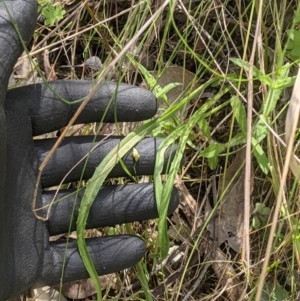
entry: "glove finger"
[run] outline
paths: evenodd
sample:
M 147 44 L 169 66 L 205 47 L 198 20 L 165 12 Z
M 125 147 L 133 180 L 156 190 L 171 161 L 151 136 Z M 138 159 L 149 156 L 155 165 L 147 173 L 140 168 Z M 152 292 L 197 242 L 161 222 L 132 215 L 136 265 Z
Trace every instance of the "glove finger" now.
M 1 70 L 0 75 L 0 85 L 1 97 L 5 94 L 7 87 L 10 74 L 11 75 L 13 67 L 23 50 L 20 38 L 16 30 L 13 25 L 13 20 L 18 30 L 20 35 L 26 44 L 30 42 L 35 28 L 37 16 L 37 0 L 29 0 L 25 1 L 21 0 L 16 0 L 14 1 L 0 1 L 0 54 L 1 52 L 0 61 Z M 2 106 L 2 102 L 5 99 L 0 99 L 0 107 Z
M 86 242 L 88 251 L 96 268 L 98 275 L 103 275 L 115 272 L 131 267 L 138 263 L 144 255 L 145 251 L 145 245 L 142 239 L 131 235 L 122 235 L 118 236 L 111 236 L 87 239 Z M 33 286 L 34 287 L 39 287 L 45 285 L 57 285 L 62 275 L 62 269 L 64 261 L 64 258 L 66 258 L 63 277 L 63 282 L 67 282 L 89 278 L 89 276 L 80 256 L 77 245 L 77 241 L 71 241 L 70 240 L 67 251 L 65 242 L 58 241 L 60 242 L 52 242 L 49 249 L 47 250 L 41 272 Z
M 81 123 L 100 122 L 104 115 L 104 122 L 142 121 L 153 117 L 156 113 L 157 109 L 157 105 L 155 97 L 151 92 L 145 89 L 125 84 L 124 83 L 106 82 L 101 87 L 94 95 L 76 121 L 77 124 Z M 21 87 L 8 91 L 7 98 L 10 101 L 26 101 L 32 122 L 33 130 L 33 135 L 38 135 L 57 130 L 67 125 L 69 121 L 77 110 L 80 104 L 78 103 L 71 105 L 63 102 L 44 84 L 35 84 Z M 93 81 L 64 81 L 61 80 L 48 83 L 56 93 L 68 101 L 71 102 L 85 98 L 93 85 Z
M 75 137 L 69 137 L 65 138 L 44 169 L 42 174 L 41 181 L 42 187 L 51 187 L 59 184 L 65 176 L 64 182 L 69 182 L 78 181 L 83 173 L 83 179 L 87 179 L 91 178 L 96 168 L 107 154 L 121 141 L 122 137 L 111 137 L 106 139 L 102 136 L 97 137 L 95 144 L 92 144 L 93 136 L 80 136 Z M 128 170 L 133 176 L 138 175 L 153 175 L 157 150 L 163 139 L 153 138 L 145 138 L 135 146 L 140 156 L 139 161 L 135 162 L 132 156 L 132 151 L 125 155 L 122 160 Z M 55 139 L 47 139 L 45 140 L 34 140 L 35 148 L 40 164 L 42 162 L 56 141 Z M 165 171 L 173 159 L 176 151 L 176 144 L 168 149 L 165 155 L 165 167 Z M 127 176 L 121 164 L 117 164 L 110 173 L 108 177 L 118 177 Z M 89 155 L 88 164 L 84 166 L 86 161 L 81 159 L 88 154 L 93 145 L 98 144 L 99 146 Z M 74 168 L 67 176 L 65 175 L 73 168 Z M 75 168 L 74 166 L 81 160 L 81 161 Z
M 158 216 L 153 184 L 129 184 L 127 185 L 104 186 L 99 192 L 91 208 L 87 223 L 87 229 L 96 228 L 107 226 L 114 226 L 120 224 L 157 218 Z M 58 192 L 55 200 L 62 200 L 52 205 L 49 219 L 47 222 L 47 226 L 50 236 L 68 232 L 72 215 L 73 214 L 71 230 L 75 231 L 79 206 L 84 193 L 83 189 L 78 192 L 76 200 L 75 209 L 73 213 L 76 190 L 65 190 Z M 171 214 L 177 207 L 179 203 L 179 197 L 177 189 L 174 187 L 171 197 L 167 214 Z M 55 191 L 47 191 L 43 193 L 43 205 L 45 206 L 50 204 L 55 194 Z

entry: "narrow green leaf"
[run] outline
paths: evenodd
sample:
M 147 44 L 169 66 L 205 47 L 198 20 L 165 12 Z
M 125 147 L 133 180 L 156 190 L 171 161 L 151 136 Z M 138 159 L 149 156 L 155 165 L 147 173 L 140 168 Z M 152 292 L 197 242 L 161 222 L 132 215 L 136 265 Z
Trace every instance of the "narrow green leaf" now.
M 171 90 L 176 87 L 181 85 L 183 84 L 177 83 L 171 83 L 167 85 L 163 88 L 160 88 L 156 96 L 158 98 L 162 96 L 163 95 L 164 95 Z
M 270 164 L 268 159 L 265 153 L 260 145 L 255 138 L 252 138 L 252 144 L 254 152 L 254 154 L 259 165 L 262 171 L 266 174 L 268 174 L 270 168 Z
M 204 119 L 201 119 L 198 123 L 198 125 L 205 137 L 209 140 L 211 139 L 211 135 L 209 123 Z
M 145 137 L 157 124 L 157 120 L 153 120 L 131 133 L 122 140 L 118 146 L 117 146 L 107 155 L 96 169 L 93 176 L 87 183 L 86 189 L 82 199 L 77 220 L 77 227 L 76 229 L 78 238 L 77 242 L 80 255 L 87 270 L 94 284 L 97 291 L 97 298 L 101 300 L 101 289 L 96 270 L 86 246 L 84 233 L 90 209 L 102 184 L 112 169 L 118 162 L 131 148 Z
M 269 124 L 268 123 L 267 120 L 264 115 L 260 115 L 260 118 L 254 128 L 254 137 L 256 138 L 257 142 L 258 143 L 259 143 L 266 137 L 268 133 L 268 129 L 265 123 Z M 265 122 L 262 121 L 264 120 Z
M 218 164 L 218 157 L 216 156 L 214 157 L 212 157 L 207 159 L 208 161 L 209 168 L 212 170 L 215 170 Z
M 269 86 L 272 84 L 272 79 L 267 75 L 261 72 L 257 67 L 253 66 L 253 74 L 255 79 L 257 79 L 266 84 Z M 247 62 L 237 58 L 230 58 L 231 61 L 241 68 L 242 68 L 248 72 L 250 67 L 249 62 Z
M 244 106 L 237 96 L 236 95 L 232 97 L 230 102 L 233 110 L 233 114 L 240 128 L 240 129 L 244 136 L 246 136 L 246 132 L 247 122 L 246 112 Z
M 215 143 L 209 146 L 200 153 L 200 155 L 206 158 L 211 158 L 219 155 L 225 148 L 225 144 Z
M 245 135 L 242 133 L 237 133 L 235 136 L 230 139 L 227 143 L 227 147 L 231 147 L 241 145 L 245 143 Z
M 94 284 L 97 291 L 97 298 L 100 299 L 101 289 L 96 271 L 91 258 L 86 247 L 84 235 L 86 224 L 90 209 L 101 186 L 111 170 L 117 164 L 119 159 L 123 157 L 134 145 L 140 141 L 154 129 L 159 127 L 160 123 L 170 118 L 185 105 L 187 101 L 191 100 L 207 87 L 213 83 L 217 79 L 211 79 L 195 90 L 177 104 L 170 106 L 163 115 L 147 123 L 125 137 L 118 146 L 117 146 L 107 155 L 96 169 L 92 178 L 88 181 L 86 189 L 80 206 L 76 229 L 78 237 L 77 241 L 79 252 L 86 268 Z M 202 118 L 202 109 L 196 112 L 190 119 L 188 124 L 185 124 L 176 129 L 160 146 L 163 151 L 157 153 L 154 178 L 156 199 L 160 218 L 159 221 L 159 230 L 158 244 L 162 250 L 162 254 L 166 255 L 168 251 L 168 247 L 166 219 L 168 208 L 168 204 L 174 184 L 174 180 L 182 159 L 186 142 L 189 133 L 194 125 Z M 171 166 L 169 176 L 164 186 L 162 185 L 160 176 L 163 166 L 163 155 L 165 151 L 178 137 L 181 137 L 174 160 L 171 162 Z M 202 107 L 208 109 L 208 103 Z M 167 147 L 164 148 L 164 142 Z

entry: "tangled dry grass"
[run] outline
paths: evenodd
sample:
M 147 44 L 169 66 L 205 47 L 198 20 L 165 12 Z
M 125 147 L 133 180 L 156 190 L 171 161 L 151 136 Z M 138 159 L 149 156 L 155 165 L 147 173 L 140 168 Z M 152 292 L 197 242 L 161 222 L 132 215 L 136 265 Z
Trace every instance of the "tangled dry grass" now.
M 298 7 L 296 1 L 286 2 L 274 1 L 264 2 L 260 9 L 258 3 L 251 1 L 211 1 L 187 0 L 169 1 L 159 15 L 134 43 L 132 39 L 142 26 L 164 3 L 158 0 L 146 1 L 123 0 L 115 1 L 67 1 L 61 0 L 60 4 L 66 11 L 64 18 L 51 27 L 44 25 L 44 19 L 40 17 L 30 52 L 40 71 L 48 81 L 59 79 L 95 79 L 102 68 L 107 68 L 111 62 L 126 45 L 130 45 L 128 53 L 152 75 L 162 87 L 172 83 L 182 84 L 167 93 L 169 105 L 175 104 L 199 87 L 204 87 L 194 98 L 189 100 L 184 110 L 156 131 L 156 135 L 167 136 L 180 124 L 187 124 L 193 115 L 202 110 L 204 115 L 188 134 L 189 138 L 186 148 L 186 160 L 177 177 L 175 184 L 180 194 L 180 206 L 168 219 L 171 246 L 168 258 L 161 259 L 155 254 L 157 234 L 157 220 L 131 225 L 133 231 L 144 237 L 148 248 L 143 264 L 150 291 L 146 293 L 134 269 L 101 278 L 105 299 L 124 300 L 254 300 L 259 282 L 263 283 L 260 300 L 299 300 L 299 252 L 298 243 L 299 187 L 292 175 L 288 175 L 285 185 L 285 200 L 282 204 L 267 267 L 266 277 L 261 278 L 275 205 L 278 195 L 286 153 L 281 137 L 284 133 L 285 117 L 292 84 L 294 70 L 291 49 L 287 47 L 288 36 L 286 30 L 293 25 L 300 26 L 295 20 Z M 136 85 L 146 85 L 143 73 L 124 55 L 107 77 L 112 80 L 122 77 L 122 81 Z M 15 70 L 12 81 L 33 82 L 40 80 L 40 75 L 27 66 L 25 55 Z M 102 133 L 127 134 L 129 124 L 116 127 L 103 125 Z M 92 294 L 86 281 L 77 283 L 83 293 L 80 298 L 85 298 Z M 103 62 L 98 69 L 88 64 L 88 59 L 95 56 Z M 92 132 L 94 124 L 87 128 L 75 128 L 74 132 Z M 108 229 L 94 230 L 93 235 L 103 235 Z M 70 287 L 64 287 L 63 292 L 71 298 Z M 253 132 L 247 136 L 249 125 Z M 279 49 L 286 49 L 280 57 Z M 162 112 L 167 105 L 161 103 Z

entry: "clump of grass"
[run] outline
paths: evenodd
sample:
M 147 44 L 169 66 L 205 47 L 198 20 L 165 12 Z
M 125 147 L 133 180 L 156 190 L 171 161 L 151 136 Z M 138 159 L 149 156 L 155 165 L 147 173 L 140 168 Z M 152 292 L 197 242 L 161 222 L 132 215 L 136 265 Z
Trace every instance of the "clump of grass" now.
M 295 1 L 267 3 L 263 6 L 254 1 L 222 2 L 169 1 L 138 39 L 132 40 L 148 20 L 162 5 L 161 1 L 126 1 L 114 4 L 99 0 L 92 8 L 82 4 L 64 8 L 67 12 L 55 28 L 48 29 L 43 26 L 37 27 L 32 55 L 41 58 L 43 52 L 48 51 L 50 56 L 49 61 L 58 78 L 82 78 L 88 76 L 89 71 L 81 68 L 60 69 L 60 65 L 75 65 L 83 63 L 87 57 L 95 55 L 100 57 L 105 69 L 113 61 L 126 45 L 130 45 L 128 52 L 118 60 L 113 70 L 106 78 L 124 81 L 133 84 L 145 84 L 157 94 L 159 102 L 168 102 L 168 91 L 171 87 L 159 87 L 157 78 L 170 66 L 175 65 L 194 73 L 198 88 L 187 87 L 187 93 L 183 93 L 155 120 L 142 124 L 130 125 L 134 130 L 124 141 L 124 153 L 145 135 L 153 134 L 167 137 L 158 152 L 154 178 L 159 219 L 152 222 L 152 235 L 147 232 L 148 223 L 142 223 L 140 232 L 149 248 L 148 254 L 138 266 L 125 272 L 122 277 L 128 282 L 119 288 L 119 293 L 110 292 L 112 297 L 128 299 L 165 300 L 236 300 L 236 295 L 243 300 L 296 300 L 299 293 L 298 279 L 299 265 L 298 183 L 291 174 L 286 178 L 283 202 L 276 207 L 286 154 L 286 147 L 282 141 L 288 98 L 295 79 L 295 67 L 299 60 L 298 49 L 299 6 Z M 218 246 L 207 229 L 209 224 L 221 218 L 225 192 L 231 188 L 225 185 L 226 174 L 238 151 L 246 148 L 245 167 L 244 180 L 243 233 L 243 241 L 240 252 L 236 252 L 224 242 Z M 176 157 L 170 164 L 169 174 L 163 181 L 160 175 L 164 148 L 177 142 L 178 146 Z M 166 216 L 167 203 L 174 183 L 179 183 L 181 194 L 180 208 L 169 220 Z M 82 215 L 78 230 L 84 239 L 84 222 L 88 213 Z M 273 216 L 279 220 L 274 233 L 270 232 Z M 106 159 L 114 166 L 115 150 Z M 183 153 L 187 154 L 184 166 L 179 168 Z M 102 180 L 91 185 L 101 186 L 106 174 L 102 173 Z M 177 112 L 186 106 L 186 112 L 178 117 Z M 134 232 L 133 225 L 126 225 L 127 232 Z M 47 69 L 41 64 L 39 69 L 47 75 Z M 116 126 L 115 132 L 129 134 Z M 91 275 L 96 278 L 93 268 L 89 265 Z M 91 205 L 87 189 L 86 202 Z M 103 298 L 98 286 L 98 299 Z M 168 255 L 169 244 L 174 252 Z M 104 160 L 98 168 L 103 171 Z M 115 183 L 124 181 L 116 178 Z M 292 23 L 287 23 L 288 15 Z

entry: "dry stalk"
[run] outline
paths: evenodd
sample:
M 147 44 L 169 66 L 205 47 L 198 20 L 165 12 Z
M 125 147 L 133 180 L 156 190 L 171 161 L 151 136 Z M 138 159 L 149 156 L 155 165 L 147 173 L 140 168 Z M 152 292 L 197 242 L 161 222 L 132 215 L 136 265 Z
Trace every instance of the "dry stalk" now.
M 290 168 L 293 172 L 299 181 L 298 163 L 297 165 L 293 164 L 294 159 L 293 154 L 293 148 L 294 134 L 295 134 L 298 122 L 300 110 L 300 69 L 298 69 L 298 73 L 296 79 L 286 119 L 286 141 L 287 145 L 286 154 L 286 158 L 283 169 L 281 177 L 280 185 L 277 198 L 272 221 L 268 242 L 265 254 L 265 260 L 264 260 L 260 278 L 259 279 L 258 286 L 255 297 L 255 301 L 260 301 L 263 288 L 265 283 L 265 279 L 270 259 L 273 241 L 278 223 L 278 218 L 281 204 L 284 199 L 284 190 L 286 182 L 287 175 Z

